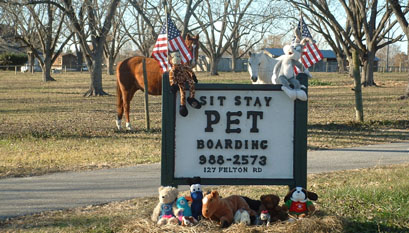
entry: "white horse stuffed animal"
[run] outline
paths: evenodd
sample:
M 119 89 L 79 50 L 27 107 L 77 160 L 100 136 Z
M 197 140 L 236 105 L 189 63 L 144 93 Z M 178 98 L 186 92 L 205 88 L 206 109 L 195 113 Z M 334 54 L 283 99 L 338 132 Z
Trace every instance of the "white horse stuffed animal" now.
M 303 101 L 307 101 L 307 96 L 304 90 L 301 89 L 306 87 L 300 83 L 296 78 L 294 70 L 294 66 L 298 68 L 301 71 L 304 65 L 299 61 L 302 55 L 304 46 L 308 42 L 309 38 L 304 38 L 300 43 L 300 34 L 296 30 L 296 41 L 290 45 L 285 45 L 283 48 L 284 54 L 278 58 L 279 62 L 275 65 L 272 78 L 272 84 L 282 84 L 282 89 L 292 100 L 299 99 Z M 311 76 L 307 68 L 304 73 L 311 77 Z M 292 84 L 293 88 L 290 87 Z

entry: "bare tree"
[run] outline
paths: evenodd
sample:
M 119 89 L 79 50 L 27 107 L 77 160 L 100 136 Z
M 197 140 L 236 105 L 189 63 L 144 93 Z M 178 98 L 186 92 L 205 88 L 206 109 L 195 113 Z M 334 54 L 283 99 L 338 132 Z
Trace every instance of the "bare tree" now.
M 64 24 L 65 14 L 61 13 L 59 9 L 49 3 L 30 5 L 23 5 L 15 3 L 10 3 L 6 9 L 12 18 L 16 29 L 16 38 L 24 43 L 29 49 L 31 54 L 37 58 L 43 71 L 43 82 L 54 81 L 56 80 L 51 77 L 51 66 L 62 52 L 64 47 L 73 35 L 72 33 L 64 34 L 63 32 L 65 28 Z M 64 40 L 60 40 L 63 34 L 65 38 Z
M 304 15 L 305 20 L 306 18 L 307 23 L 311 29 L 321 35 L 325 40 L 335 54 L 338 66 L 338 73 L 346 73 L 347 60 L 351 61 L 352 55 L 350 49 L 350 47 L 346 41 L 342 40 L 342 36 L 338 34 L 335 28 L 330 25 L 332 24 L 327 24 L 327 22 L 314 15 L 308 15 Z M 345 26 L 346 34 L 351 34 L 351 27 Z M 314 8 L 314 6 L 311 7 Z
M 405 35 L 408 40 L 407 50 L 407 54 L 409 54 L 409 23 L 405 16 L 409 9 L 409 3 L 404 4 L 406 5 L 400 3 L 400 1 L 396 0 L 388 0 L 399 23 L 401 28 Z M 400 97 L 400 99 L 405 99 L 409 98 L 409 77 L 408 80 L 408 84 L 405 92 L 403 96 Z
M 351 57 L 349 57 L 350 69 L 350 74 L 354 80 L 354 89 L 355 99 L 356 121 L 363 121 L 363 110 L 361 85 L 359 71 L 360 67 L 360 63 L 358 58 L 361 51 L 362 53 L 362 49 L 356 41 L 358 39 L 353 40 L 351 35 L 352 27 L 355 27 L 356 32 L 361 32 L 361 30 L 357 30 L 357 27 L 361 27 L 360 17 L 356 15 L 357 21 L 352 25 L 348 19 L 345 27 L 342 26 L 336 16 L 332 13 L 331 8 L 326 1 L 306 0 L 297 1 L 289 0 L 289 2 L 303 10 L 303 11 L 308 12 L 319 19 L 331 28 L 334 33 L 334 36 L 338 37 L 340 41 L 345 41 L 344 50 L 347 49 L 347 55 L 351 54 Z M 354 20 L 353 14 L 348 10 L 351 14 L 346 16 L 351 17 L 351 22 L 353 18 Z M 337 8 L 342 9 L 342 6 Z
M 64 27 L 64 22 L 65 14 L 60 12 L 57 8 L 49 3 L 41 5 L 29 5 L 27 6 L 30 12 L 34 19 L 35 25 L 37 30 L 37 34 L 40 41 L 43 54 L 43 59 L 41 59 L 38 53 L 34 52 L 35 56 L 39 59 L 43 72 L 43 81 L 56 81 L 51 76 L 51 66 L 62 52 L 63 49 L 74 33 L 69 33 L 63 41 L 59 40 L 61 34 Z M 45 12 L 45 18 L 41 17 L 41 12 Z M 61 16 L 56 20 L 57 15 Z M 55 27 L 53 23 L 57 23 Z
M 357 50 L 363 66 L 361 78 L 363 84 L 369 86 L 376 85 L 373 78 L 373 70 L 376 51 L 389 44 L 393 44 L 401 39 L 400 35 L 385 41 L 386 35 L 395 25 L 397 21 L 393 21 L 388 25 L 386 25 L 391 15 L 391 9 L 383 4 L 378 4 L 378 0 L 371 1 L 371 2 L 360 0 L 361 1 L 349 0 L 339 0 L 336 2 L 332 2 L 316 0 L 287 0 L 298 7 L 320 19 L 326 25 L 331 27 L 333 35 L 340 36 L 339 42 L 345 42 L 349 49 L 348 54 L 353 50 Z M 347 22 L 346 27 L 342 27 L 338 20 L 334 15 L 333 11 L 329 3 L 338 4 L 337 10 L 343 9 Z
M 106 43 L 104 48 L 107 66 L 107 74 L 112 75 L 114 74 L 114 63 L 116 58 L 120 51 L 120 50 L 127 41 L 129 41 L 129 37 L 126 34 L 123 29 L 123 24 L 121 23 L 121 19 L 123 19 L 127 5 L 128 4 L 125 4 L 117 8 L 117 15 L 113 19 L 111 32 L 107 35 Z
M 239 23 L 240 17 L 240 6 L 239 8 L 240 1 L 236 1 L 236 6 L 232 10 L 232 15 L 228 19 L 228 25 L 227 23 L 228 30 L 234 30 L 235 26 L 238 25 L 237 29 L 233 35 L 231 44 L 230 45 L 230 49 L 226 51 L 232 56 L 232 69 L 234 73 L 237 69 L 237 65 L 236 60 L 242 57 L 250 51 L 254 46 L 258 44 L 264 39 L 266 34 L 274 27 L 274 19 L 279 18 L 280 15 L 278 11 L 279 7 L 272 7 L 272 2 L 266 2 L 264 7 L 261 8 L 257 6 L 249 10 L 253 13 L 249 14 L 245 14 Z M 275 12 L 270 12 L 273 8 Z M 227 39 L 229 35 L 227 33 L 226 37 Z
M 151 49 L 155 42 L 159 31 L 165 20 L 165 7 L 167 7 L 172 16 L 175 18 L 181 32 L 183 38 L 185 38 L 188 33 L 194 31 L 195 29 L 189 28 L 191 25 L 190 20 L 194 12 L 202 1 L 203 0 L 192 1 L 194 0 L 188 0 L 170 1 L 170 5 L 162 5 L 163 1 L 146 1 L 130 0 L 131 5 L 133 6 L 133 10 L 130 11 L 136 21 L 134 24 L 126 27 L 126 31 L 134 43 L 142 53 L 146 57 L 150 56 Z
M 60 6 L 67 14 L 70 20 L 72 29 L 77 35 L 81 45 L 81 48 L 91 75 L 91 81 L 89 90 L 83 96 L 98 96 L 108 94 L 103 90 L 102 83 L 102 65 L 103 55 L 106 38 L 111 28 L 113 18 L 120 0 L 111 0 L 105 5 L 96 0 L 88 0 L 80 1 L 81 5 L 76 5 L 70 0 L 63 0 L 64 6 Z M 87 36 L 86 29 L 88 29 L 90 33 L 90 38 Z M 90 43 L 88 43 L 88 39 L 90 39 Z M 75 6 L 77 9 L 73 10 Z
M 160 28 L 163 22 L 161 19 L 163 15 L 161 10 L 162 6 L 160 1 L 145 1 L 129 0 L 132 7 L 128 8 L 128 12 L 133 20 L 132 23 L 127 21 L 123 19 L 122 22 L 125 31 L 128 36 L 137 47 L 144 57 L 149 57 L 150 55 L 152 46 L 154 45 L 158 35 L 156 31 L 160 30 Z
M 230 47 L 234 37 L 237 33 L 239 26 L 243 23 L 243 19 L 253 1 L 254 0 L 249 0 L 245 1 L 239 0 L 232 1 L 224 0 L 222 7 L 211 7 L 219 4 L 210 0 L 205 0 L 203 4 L 199 6 L 197 11 L 193 13 L 193 15 L 200 27 L 204 35 L 205 44 L 201 44 L 202 51 L 210 58 L 210 75 L 218 75 L 217 66 L 222 56 Z M 237 8 L 238 8 L 237 12 L 239 12 L 236 19 L 236 25 L 229 30 L 228 29 L 229 19 L 232 15 L 232 11 Z

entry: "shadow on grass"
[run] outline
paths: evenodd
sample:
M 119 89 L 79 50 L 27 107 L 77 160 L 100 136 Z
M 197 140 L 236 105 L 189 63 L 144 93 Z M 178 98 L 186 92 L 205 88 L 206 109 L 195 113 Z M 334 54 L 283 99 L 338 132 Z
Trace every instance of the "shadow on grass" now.
M 66 218 L 62 217 L 58 219 L 54 219 L 51 221 L 47 221 L 47 219 L 36 221 L 36 223 L 21 224 L 17 224 L 9 225 L 6 222 L 2 224 L 0 222 L 0 227 L 7 231 L 8 230 L 21 230 L 25 231 L 28 230 L 41 231 L 46 229 L 66 232 L 71 231 L 71 230 L 75 232 L 79 229 L 84 229 L 89 228 L 87 232 L 113 232 L 112 227 L 109 222 L 113 220 L 108 217 L 89 217 L 79 216 L 77 217 L 68 217 Z
M 338 124 L 339 123 L 321 124 L 308 124 L 308 136 L 313 137 L 323 138 L 330 139 L 340 139 L 344 138 L 350 140 L 354 138 L 366 138 L 365 143 L 368 139 L 372 142 L 386 142 L 385 139 L 389 139 L 387 141 L 409 140 L 409 135 L 408 131 L 409 127 L 409 120 L 399 120 L 395 121 L 370 121 L 362 123 L 356 122 L 349 122 Z M 317 150 L 324 149 L 318 146 L 313 146 L 309 145 L 308 148 L 310 150 Z
M 118 131 L 120 130 L 115 129 L 109 132 L 96 132 L 92 131 L 86 132 L 66 132 L 62 129 L 57 129 L 45 131 L 32 129 L 14 134 L 2 134 L 0 131 L 0 139 L 4 138 L 11 139 L 33 138 L 34 139 L 47 139 L 51 138 L 58 139 L 90 139 L 94 138 L 99 139 L 105 139 L 116 138 L 129 135 L 129 136 L 142 134 L 148 137 L 138 137 L 144 140 L 144 138 L 149 139 L 149 136 L 152 135 L 161 134 L 161 128 L 155 127 L 149 130 L 140 128 L 141 129 L 136 129 L 128 131 L 124 130 Z
M 357 221 L 353 219 L 343 219 L 344 231 L 345 232 L 349 232 L 354 233 L 358 232 L 362 233 L 371 232 L 395 232 L 399 233 L 404 232 L 409 232 L 409 228 L 405 227 L 401 227 L 389 226 L 383 223 L 381 223 L 374 221 L 366 221 L 368 222 Z

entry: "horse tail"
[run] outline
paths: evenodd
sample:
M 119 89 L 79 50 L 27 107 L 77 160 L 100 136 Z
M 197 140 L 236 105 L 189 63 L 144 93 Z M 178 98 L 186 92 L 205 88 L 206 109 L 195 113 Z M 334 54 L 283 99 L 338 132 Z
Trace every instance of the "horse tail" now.
M 121 120 L 122 119 L 123 111 L 124 111 L 123 106 L 123 99 L 121 87 L 120 80 L 120 71 L 119 66 L 120 68 L 121 64 L 120 62 L 117 67 L 116 74 L 117 81 L 116 79 L 117 89 L 116 91 L 117 95 L 117 120 Z

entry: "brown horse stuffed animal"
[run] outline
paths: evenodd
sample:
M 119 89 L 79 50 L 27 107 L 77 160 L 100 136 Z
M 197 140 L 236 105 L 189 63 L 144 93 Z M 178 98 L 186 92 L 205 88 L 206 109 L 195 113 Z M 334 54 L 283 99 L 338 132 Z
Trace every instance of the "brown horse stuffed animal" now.
M 255 211 L 251 210 L 245 200 L 241 197 L 237 195 L 233 195 L 225 198 L 220 198 L 218 191 L 212 191 L 211 193 L 206 195 L 203 199 L 202 215 L 206 218 L 211 220 L 218 221 L 221 227 L 226 227 L 230 226 L 234 219 L 234 215 L 238 210 L 243 209 L 247 211 L 252 217 L 256 215 Z

